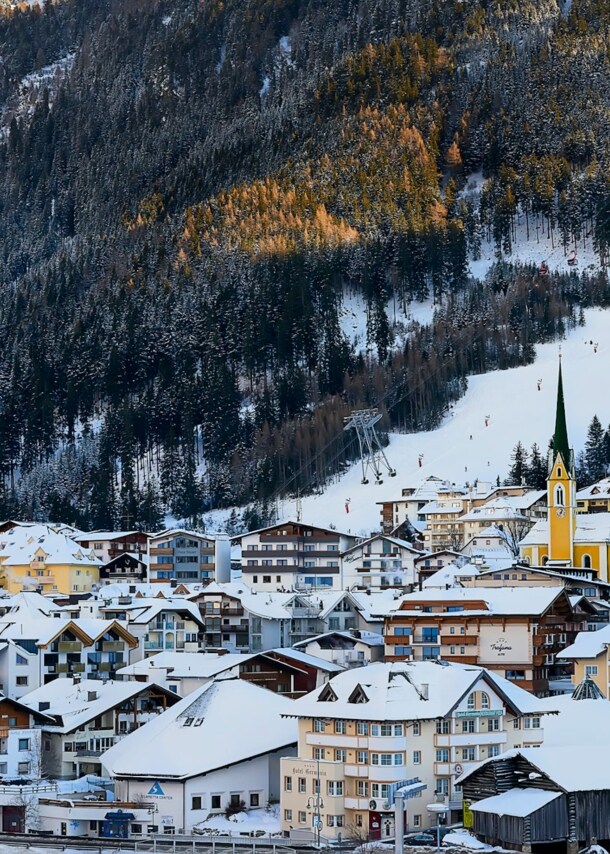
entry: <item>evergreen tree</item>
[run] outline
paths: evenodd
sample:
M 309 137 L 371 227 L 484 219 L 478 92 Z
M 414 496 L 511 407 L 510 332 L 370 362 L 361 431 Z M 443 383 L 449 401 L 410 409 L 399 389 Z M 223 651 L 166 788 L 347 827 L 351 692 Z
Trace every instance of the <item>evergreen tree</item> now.
M 513 450 L 511 457 L 512 463 L 506 483 L 508 485 L 519 485 L 527 483 L 528 475 L 528 454 L 520 440 Z
M 527 482 L 533 489 L 542 490 L 546 489 L 547 481 L 547 463 L 540 451 L 538 446 L 535 442 L 530 449 L 529 462 L 527 469 Z
M 605 434 L 601 423 L 595 414 L 587 430 L 587 437 L 584 450 L 587 483 L 591 484 L 605 477 L 607 469 L 606 460 L 606 451 Z

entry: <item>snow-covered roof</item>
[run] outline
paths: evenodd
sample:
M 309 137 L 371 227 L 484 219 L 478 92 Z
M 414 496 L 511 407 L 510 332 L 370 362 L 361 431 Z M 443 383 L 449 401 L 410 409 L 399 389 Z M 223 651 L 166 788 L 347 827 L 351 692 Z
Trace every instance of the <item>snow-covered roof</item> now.
M 337 673 L 342 672 L 345 668 L 339 665 L 329 661 L 307 653 L 293 647 L 286 648 L 276 648 L 265 653 L 274 657 L 274 654 L 291 659 L 301 664 L 317 668 L 329 673 Z
M 338 674 L 331 682 L 294 702 L 293 711 L 295 716 L 377 721 L 425 720 L 447 716 L 481 678 L 518 712 L 530 714 L 539 711 L 540 704 L 537 698 L 507 680 L 480 667 L 434 661 L 418 662 L 379 662 Z M 331 697 L 325 700 L 319 697 Z
M 366 631 L 359 631 L 357 635 L 349 631 L 337 631 L 326 632 L 299 642 L 294 645 L 295 649 L 305 648 L 310 644 L 323 641 L 331 641 L 335 637 L 339 644 L 355 646 L 359 643 L 369 647 L 384 646 L 384 640 L 383 635 L 377 633 Z
M 130 610 L 130 623 L 137 625 L 147 625 L 158 617 L 162 612 L 175 612 L 188 614 L 190 618 L 201 626 L 205 625 L 204 624 L 201 613 L 196 604 L 185 599 L 148 599 L 144 605 L 142 601 L 133 603 L 136 607 Z
M 430 502 L 423 507 L 418 512 L 422 515 L 428 515 L 432 514 L 439 515 L 461 515 L 463 508 L 463 499 L 459 498 L 454 498 L 455 506 L 442 503 L 435 501 Z
M 471 809 L 475 812 L 481 812 L 494 814 L 500 816 L 526 817 L 561 796 L 561 792 L 550 791 L 534 788 L 514 788 L 500 794 L 483 799 L 471 805 Z
M 90 644 L 111 630 L 120 631 L 132 647 L 137 645 L 137 639 L 133 637 L 124 623 L 117 620 L 103 620 L 90 618 L 62 619 L 47 617 L 41 617 L 26 619 L 19 618 L 15 620 L 10 619 L 13 615 L 7 614 L 0 621 L 0 639 L 27 640 L 34 640 L 41 646 L 46 646 L 67 629 L 74 631 Z
M 159 692 L 164 693 L 173 700 L 175 695 L 158 686 L 134 681 L 95 680 L 91 679 L 83 680 L 75 684 L 71 679 L 56 679 L 30 692 L 20 700 L 23 704 L 36 711 L 40 710 L 40 703 L 49 703 L 44 714 L 55 716 L 61 722 L 51 728 L 55 731 L 65 733 L 73 732 L 105 712 L 153 687 Z
M 376 534 L 343 551 L 343 555 L 347 555 L 353 552 L 364 548 L 377 541 L 382 541 L 389 542 L 397 548 L 402 549 L 419 554 L 419 550 L 415 549 L 410 542 L 391 535 L 381 534 Z
M 475 768 L 465 773 L 457 782 L 461 784 L 488 763 L 506 761 L 518 756 L 522 757 L 538 771 L 546 776 L 566 792 L 610 790 L 610 747 L 600 742 L 600 735 L 598 731 L 597 744 L 580 744 L 544 746 L 536 748 L 526 748 L 509 750 L 497 756 L 486 759 Z
M 52 600 L 35 591 L 22 591 L 12 596 L 0 599 L 0 606 L 9 609 L 9 613 L 16 614 L 27 619 L 28 615 L 33 618 L 41 616 L 49 616 L 56 612 L 60 611 L 60 607 L 55 604 Z
M 164 669 L 169 671 L 168 676 L 175 679 L 188 678 L 202 678 L 209 679 L 220 673 L 230 670 L 247 661 L 258 653 L 252 654 L 229 653 L 225 654 L 212 653 L 164 651 L 155 655 L 123 667 L 116 672 L 123 677 L 145 675 L 156 669 Z
M 602 628 L 592 631 L 583 631 L 578 633 L 573 643 L 555 655 L 559 658 L 574 660 L 583 659 L 594 659 L 606 650 L 607 646 L 610 645 L 610 625 L 607 625 Z
M 438 589 L 427 589 L 421 592 L 406 594 L 401 601 L 400 613 L 406 612 L 419 614 L 423 612 L 408 608 L 412 604 L 427 603 L 441 606 L 443 602 L 462 603 L 466 606 L 470 603 L 484 602 L 486 606 L 481 613 L 516 615 L 526 615 L 541 614 L 548 610 L 557 598 L 564 595 L 564 588 L 527 586 L 523 585 L 518 587 L 485 587 Z
M 444 588 L 457 586 L 458 579 L 464 577 L 474 577 L 478 576 L 481 569 L 472 563 L 468 563 L 461 565 L 451 563 L 443 567 L 423 581 L 422 588 Z
M 576 497 L 578 499 L 610 498 L 610 477 L 606 477 L 576 492 Z
M 576 514 L 576 530 L 574 536 L 574 543 L 582 544 L 602 542 L 610 542 L 610 513 L 606 512 L 599 513 Z M 549 528 L 548 519 L 539 519 L 520 542 L 521 546 L 547 544 L 549 540 Z
M 517 499 L 513 497 L 503 497 L 494 499 L 472 509 L 460 517 L 460 521 L 479 521 L 490 519 L 506 520 L 527 522 L 529 518 L 521 512 L 521 507 L 516 504 Z
M 212 542 L 216 541 L 214 535 L 201 533 L 186 529 L 174 528 L 176 529 L 168 529 L 149 535 L 149 546 L 154 548 L 154 544 L 159 540 L 170 540 L 176 537 L 185 537 Z
M 20 566 L 29 565 L 41 550 L 44 554 L 44 565 L 75 565 L 81 567 L 98 567 L 102 565 L 101 561 L 90 552 L 83 551 L 74 539 L 62 533 L 57 532 L 48 525 L 38 524 L 26 526 L 18 526 L 0 534 L 0 564 L 8 566 Z M 36 583 L 36 577 L 31 577 L 32 584 Z
M 313 529 L 334 535 L 338 538 L 343 536 L 354 539 L 355 535 L 332 528 L 328 528 L 321 525 L 313 524 L 309 524 L 305 522 L 292 519 L 287 519 L 280 522 L 258 529 L 245 532 L 231 537 L 232 541 L 239 541 L 245 537 L 281 528 L 288 525 L 311 530 Z
M 241 679 L 226 678 L 210 682 L 196 690 L 173 707 L 124 738 L 103 754 L 102 761 L 113 777 L 130 777 L 164 779 L 182 779 L 194 777 L 296 744 L 298 737 L 297 722 L 290 716 L 294 701 Z
M 101 531 L 79 532 L 72 537 L 75 541 L 80 542 L 81 540 L 90 541 L 110 541 L 125 537 L 145 533 L 137 530 L 132 530 L 128 531 Z
M 539 707 L 555 714 L 545 715 L 543 724 L 544 730 L 544 746 L 568 747 L 578 745 L 598 745 L 600 741 L 600 733 L 606 733 L 610 727 L 610 701 L 602 697 L 594 699 L 574 699 L 570 693 L 561 695 L 543 698 L 538 701 Z

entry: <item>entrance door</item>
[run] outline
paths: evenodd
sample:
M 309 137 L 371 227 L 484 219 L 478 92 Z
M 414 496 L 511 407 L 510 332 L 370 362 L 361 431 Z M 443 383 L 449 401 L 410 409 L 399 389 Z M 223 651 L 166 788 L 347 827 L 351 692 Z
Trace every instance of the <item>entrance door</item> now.
M 25 806 L 4 806 L 2 809 L 2 831 L 6 833 L 25 833 Z
M 370 840 L 381 840 L 381 813 L 377 812 L 369 811 L 369 836 Z

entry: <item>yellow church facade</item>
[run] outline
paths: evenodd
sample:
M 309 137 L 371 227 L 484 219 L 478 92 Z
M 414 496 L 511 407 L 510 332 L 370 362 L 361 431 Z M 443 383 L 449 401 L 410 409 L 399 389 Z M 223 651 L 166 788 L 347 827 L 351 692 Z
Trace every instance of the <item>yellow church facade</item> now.
M 549 472 L 547 480 L 547 519 L 539 520 L 520 543 L 521 560 L 533 566 L 569 567 L 595 570 L 602 581 L 608 581 L 610 560 L 610 512 L 579 513 L 573 451 L 569 448 L 563 392 L 561 365 L 559 371 L 556 420 L 552 446 L 549 456 Z

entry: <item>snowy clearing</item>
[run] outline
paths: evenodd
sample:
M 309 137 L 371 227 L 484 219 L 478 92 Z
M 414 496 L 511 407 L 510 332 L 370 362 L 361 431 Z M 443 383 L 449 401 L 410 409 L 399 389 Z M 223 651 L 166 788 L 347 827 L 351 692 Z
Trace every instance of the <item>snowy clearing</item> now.
M 559 341 L 538 346 L 535 364 L 509 370 L 470 377 L 467 394 L 453 406 L 452 412 L 437 430 L 410 434 L 393 434 L 386 452 L 391 464 L 397 469 L 397 478 L 386 478 L 382 486 L 362 485 L 360 464 L 354 465 L 340 478 L 329 484 L 324 494 L 302 498 L 303 518 L 306 522 L 327 526 L 333 523 L 338 529 L 364 534 L 379 527 L 379 508 L 375 502 L 400 496 L 402 487 L 415 485 L 431 474 L 461 483 L 475 480 L 492 481 L 506 476 L 513 447 L 520 439 L 528 449 L 535 441 L 544 453 L 553 430 L 554 421 Z M 595 413 L 606 426 L 610 421 L 610 398 L 600 393 L 606 386 L 610 363 L 610 312 L 592 308 L 585 312 L 586 326 L 573 330 L 561 344 L 570 443 L 577 452 L 583 448 L 588 426 Z M 279 518 L 295 517 L 296 513 L 295 501 L 279 501 Z M 345 501 L 351 498 L 349 515 L 345 511 Z M 418 466 L 418 457 L 423 453 L 423 467 Z M 485 418 L 488 414 L 489 426 L 485 428 Z M 538 379 L 543 382 L 538 392 Z

